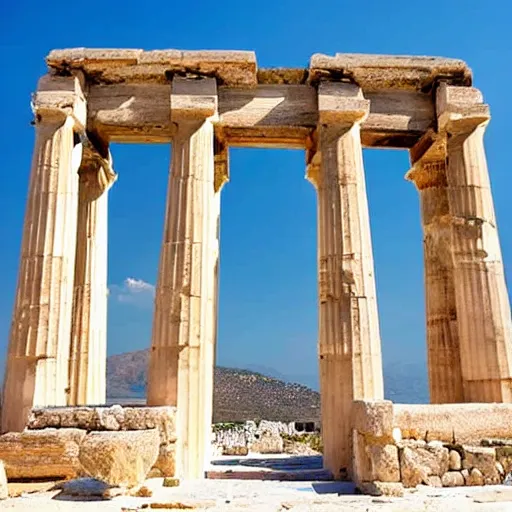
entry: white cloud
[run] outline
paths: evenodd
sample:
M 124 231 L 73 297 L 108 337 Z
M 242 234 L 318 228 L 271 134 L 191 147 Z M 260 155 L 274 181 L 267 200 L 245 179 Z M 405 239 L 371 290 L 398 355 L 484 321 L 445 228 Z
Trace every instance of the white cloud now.
M 154 285 L 143 280 L 129 277 L 124 280 L 122 285 L 112 285 L 109 289 L 109 296 L 118 302 L 126 304 L 130 304 L 141 307 L 152 307 L 155 291 L 155 287 Z

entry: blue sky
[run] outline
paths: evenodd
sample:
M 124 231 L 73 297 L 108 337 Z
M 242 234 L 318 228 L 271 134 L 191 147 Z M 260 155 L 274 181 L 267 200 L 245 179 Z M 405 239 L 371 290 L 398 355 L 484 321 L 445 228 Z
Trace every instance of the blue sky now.
M 20 243 L 33 140 L 29 96 L 45 69 L 44 56 L 53 48 L 78 47 L 107 47 L 256 50 L 259 67 L 306 67 L 311 54 L 344 52 L 434 55 L 462 58 L 469 63 L 494 117 L 485 138 L 508 282 L 512 271 L 512 224 L 510 146 L 510 124 L 512 117 L 509 86 L 512 81 L 512 5 L 509 1 L 453 0 L 425 3 L 398 0 L 357 2 L 335 1 L 312 2 L 283 0 L 270 2 L 210 1 L 176 2 L 47 2 L 18 0 L 0 6 L 0 53 L 2 76 L 0 83 L 0 149 L 4 186 L 0 188 L 0 359 L 6 348 L 16 282 Z M 232 149 L 231 154 L 231 182 L 223 189 L 219 338 L 218 363 L 240 367 L 250 363 L 272 367 L 284 374 L 309 375 L 316 373 L 316 202 L 314 190 L 304 178 L 304 155 L 302 151 Z M 170 149 L 164 145 L 115 145 L 111 148 L 119 178 L 110 195 L 109 240 L 109 353 L 115 353 L 149 347 L 153 288 L 155 282 L 162 229 Z M 407 152 L 366 150 L 364 154 L 374 248 L 384 361 L 421 362 L 425 357 L 421 236 L 418 198 L 414 187 L 403 179 L 409 165 Z

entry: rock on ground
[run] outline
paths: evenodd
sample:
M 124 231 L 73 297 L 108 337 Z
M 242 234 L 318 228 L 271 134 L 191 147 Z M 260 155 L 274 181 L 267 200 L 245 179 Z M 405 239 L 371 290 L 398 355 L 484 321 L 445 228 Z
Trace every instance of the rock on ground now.
M 81 445 L 79 458 L 82 466 L 87 474 L 112 486 L 119 487 L 132 487 L 142 483 L 157 459 L 159 452 L 160 439 L 157 429 L 149 430 L 109 432 L 92 432 L 85 439 Z

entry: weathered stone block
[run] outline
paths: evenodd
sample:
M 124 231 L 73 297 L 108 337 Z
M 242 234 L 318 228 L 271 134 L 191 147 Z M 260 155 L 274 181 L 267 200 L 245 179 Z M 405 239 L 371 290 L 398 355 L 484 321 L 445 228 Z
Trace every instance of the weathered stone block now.
M 375 445 L 366 447 L 369 456 L 372 476 L 370 480 L 377 480 L 383 482 L 400 482 L 400 470 L 398 456 L 398 450 L 396 446 L 392 445 Z
M 131 487 L 141 484 L 155 463 L 159 454 L 160 441 L 158 430 L 149 430 L 114 432 L 94 432 L 87 435 L 81 445 L 79 459 L 82 466 L 87 474 L 112 486 L 125 487 Z
M 424 482 L 426 486 L 427 485 L 431 487 L 435 487 L 439 488 L 443 486 L 442 483 L 440 476 L 432 475 L 431 476 L 427 476 Z
M 479 444 L 483 438 L 507 438 L 510 434 L 510 426 L 512 422 L 512 404 L 506 403 L 468 403 L 466 404 L 393 404 L 394 416 L 393 426 L 401 428 L 403 437 L 428 440 L 435 439 L 447 443 Z
M 496 468 L 496 452 L 494 448 L 483 447 L 479 446 L 464 446 L 464 455 L 462 463 L 464 469 L 470 470 L 474 468 L 478 469 L 484 477 L 484 483 L 489 484 L 497 484 L 501 482 L 500 476 Z
M 250 451 L 263 454 L 272 454 L 283 453 L 283 438 L 279 435 L 273 435 L 269 433 L 264 432 L 256 441 L 252 443 L 250 447 Z
M 358 485 L 359 490 L 364 494 L 375 496 L 381 496 L 402 497 L 404 494 L 404 486 L 400 483 L 393 483 L 376 481 L 374 482 L 363 482 Z
M 87 434 L 84 430 L 62 428 L 64 429 L 47 429 L 36 431 L 10 432 L 0 436 L 0 460 L 4 460 L 5 470 L 9 479 L 64 478 L 74 478 L 80 475 L 82 471 L 79 459 L 80 444 Z
M 443 475 L 441 479 L 442 485 L 445 487 L 450 487 L 465 486 L 465 480 L 463 476 L 460 471 L 449 471 Z
M 448 469 L 448 450 L 442 447 L 438 448 L 418 448 L 414 449 L 406 447 L 401 450 L 400 459 L 400 466 L 402 481 L 405 487 L 414 487 L 422 483 L 427 483 L 427 477 L 432 476 L 442 476 Z
M 122 407 L 118 404 L 110 407 L 55 407 L 33 408 L 28 422 L 27 429 L 34 430 L 63 427 L 83 429 L 89 431 L 98 431 L 109 430 L 113 431 L 126 430 L 142 430 L 158 428 L 162 443 L 176 442 L 176 430 L 175 425 L 176 407 L 165 406 Z
M 462 461 L 461 456 L 458 451 L 454 450 L 450 450 L 449 455 L 449 470 L 456 471 L 460 471 L 462 468 Z
M 159 448 L 159 452 L 158 457 L 153 467 L 156 470 L 160 472 L 160 476 L 167 477 L 173 477 L 175 474 L 175 456 L 176 456 L 174 444 L 161 444 Z
M 480 470 L 476 468 L 474 468 L 469 471 L 467 477 L 465 476 L 466 485 L 471 486 L 480 486 L 484 485 L 484 478 Z
M 393 402 L 386 400 L 355 400 L 352 405 L 353 428 L 361 433 L 377 437 L 392 436 L 393 428 Z
M 502 466 L 505 474 L 507 474 L 512 471 L 512 446 L 502 446 L 496 448 L 496 457 L 499 462 Z

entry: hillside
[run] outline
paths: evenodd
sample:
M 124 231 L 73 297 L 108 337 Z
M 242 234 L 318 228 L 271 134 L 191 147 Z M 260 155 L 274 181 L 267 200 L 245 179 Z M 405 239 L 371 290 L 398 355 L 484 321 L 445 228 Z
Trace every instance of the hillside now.
M 257 420 L 262 419 L 286 421 L 320 421 L 320 394 L 300 384 L 293 384 L 252 371 L 220 367 L 216 367 L 214 375 L 214 422 L 243 421 L 249 419 Z M 121 398 L 140 398 L 144 396 L 147 379 L 146 372 L 149 351 L 145 350 L 110 356 L 107 362 L 107 392 L 110 399 Z

